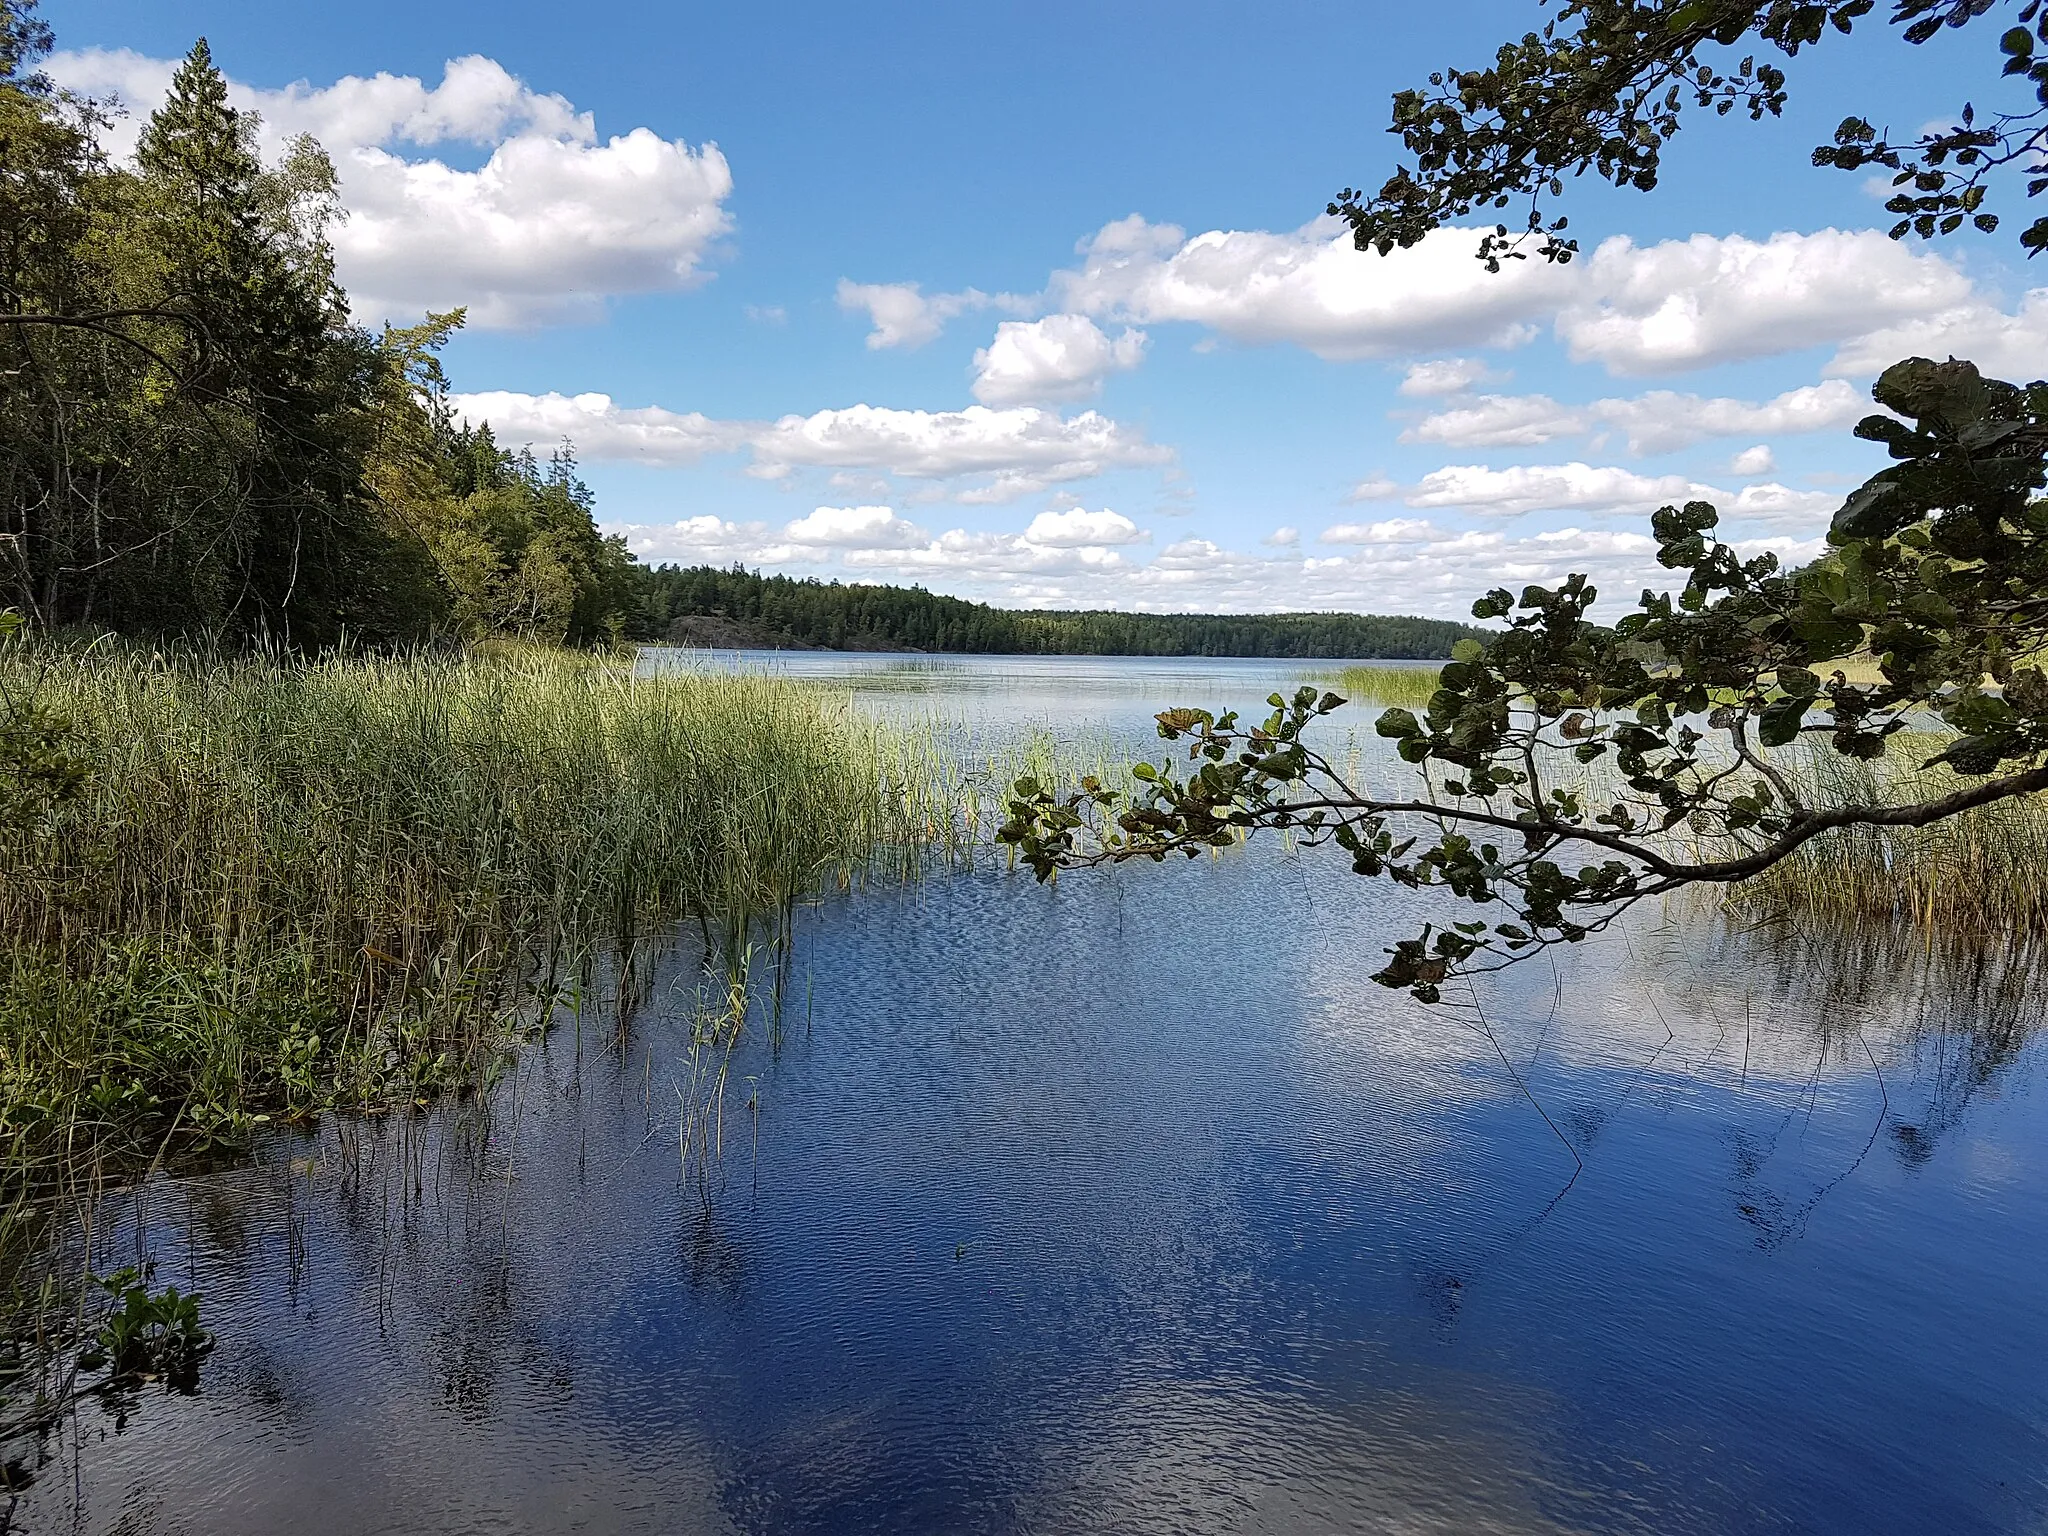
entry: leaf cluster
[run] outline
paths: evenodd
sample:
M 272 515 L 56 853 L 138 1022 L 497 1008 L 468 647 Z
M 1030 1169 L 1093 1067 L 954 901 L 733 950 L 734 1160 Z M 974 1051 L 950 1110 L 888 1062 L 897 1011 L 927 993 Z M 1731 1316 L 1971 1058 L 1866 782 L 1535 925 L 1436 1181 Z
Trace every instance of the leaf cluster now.
M 1769 55 L 1790 59 L 1832 34 L 1848 34 L 1872 11 L 1875 0 L 1562 0 L 1543 27 L 1501 47 L 1487 68 L 1438 70 L 1423 87 L 1395 94 L 1390 128 L 1410 156 L 1373 193 L 1346 187 L 1327 210 L 1348 222 L 1359 250 L 1407 248 L 1445 224 L 1477 215 L 1498 220 L 1477 251 L 1490 270 L 1534 252 L 1549 262 L 1569 262 L 1579 249 L 1564 217 L 1546 211 L 1568 180 L 1591 173 L 1616 186 L 1649 192 L 1660 180 L 1663 152 L 1690 110 L 1760 119 L 1781 115 L 1788 96 L 1787 74 Z M 1892 238 L 1932 238 L 1971 225 L 1990 233 L 2001 221 L 1986 205 L 1994 171 L 2023 166 L 2029 198 L 2048 188 L 2041 157 L 2048 146 L 2048 56 L 2048 20 L 2040 0 L 2029 0 L 2000 41 L 2003 77 L 2020 77 L 2034 88 L 2032 106 L 1982 115 L 1966 102 L 1952 125 L 1897 139 L 1853 115 L 1812 156 L 1813 165 L 1852 171 L 1874 164 L 1893 171 Z M 1994 0 L 1897 0 L 1890 19 L 1909 45 L 1970 23 L 1990 11 Z M 2029 255 L 2048 245 L 2048 215 L 2019 236 Z
M 1549 943 L 1579 941 L 1643 898 L 1697 884 L 1737 882 L 1772 866 L 1812 839 L 1849 824 L 1923 825 L 1972 806 L 2048 787 L 2048 537 L 2048 388 L 1984 380 L 1971 364 L 1910 359 L 1885 372 L 1858 435 L 1885 443 L 1895 462 L 1851 496 L 1834 521 L 1825 558 L 1788 572 L 1769 553 L 1746 559 L 1716 536 L 1718 512 L 1704 501 L 1662 508 L 1652 521 L 1661 563 L 1684 578 L 1676 594 L 1644 590 L 1635 609 L 1609 628 L 1589 617 L 1598 593 L 1585 577 L 1485 595 L 1472 612 L 1504 626 L 1490 643 L 1461 642 L 1425 712 L 1385 710 L 1375 728 L 1423 778 L 1410 796 L 1364 794 L 1310 739 L 1311 727 L 1345 701 L 1304 687 L 1255 726 L 1195 709 L 1159 715 L 1160 736 L 1186 745 L 1187 766 L 1138 764 L 1139 793 L 1129 800 L 1091 780 L 1067 796 L 1021 781 L 1002 835 L 1043 880 L 1062 867 L 1199 852 L 1263 828 L 1291 829 L 1309 845 L 1335 841 L 1360 874 L 1433 887 L 1507 916 L 1452 924 L 1397 943 L 1376 979 L 1433 1002 L 1450 974 L 1509 962 Z M 1878 759 L 1910 721 L 1934 716 L 1951 735 L 1936 761 L 1977 783 L 1916 805 L 1815 804 L 1780 753 L 1805 738 L 1855 760 Z M 1867 651 L 1877 656 L 1878 681 L 1852 681 L 1843 662 Z

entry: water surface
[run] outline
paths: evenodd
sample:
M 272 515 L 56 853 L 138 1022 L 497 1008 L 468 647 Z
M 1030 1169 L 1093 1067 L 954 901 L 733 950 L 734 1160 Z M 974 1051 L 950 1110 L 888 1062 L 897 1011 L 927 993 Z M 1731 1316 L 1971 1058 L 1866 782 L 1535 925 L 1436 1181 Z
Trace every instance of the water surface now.
M 1673 910 L 1482 987 L 1473 1004 L 1428 1010 L 1367 981 L 1385 944 L 1440 908 L 1273 844 L 1208 860 L 1037 884 L 994 868 L 825 902 L 800 916 L 779 1025 L 757 1013 L 732 1068 L 720 1160 L 684 1168 L 677 1143 L 699 973 L 680 953 L 627 1033 L 596 1017 L 533 1048 L 489 1108 L 326 1127 L 241 1169 L 153 1186 L 111 1243 L 149 1246 L 164 1280 L 198 1285 L 223 1338 L 192 1398 L 150 1388 L 85 1412 L 14 1516 L 24 1530 L 114 1532 L 2038 1532 L 2048 1527 L 2047 1108 L 2033 1002 L 1906 947 L 1805 944 Z M 835 667 L 939 717 L 1126 736 L 1168 703 L 1255 704 L 1313 664 L 782 656 L 790 671 Z

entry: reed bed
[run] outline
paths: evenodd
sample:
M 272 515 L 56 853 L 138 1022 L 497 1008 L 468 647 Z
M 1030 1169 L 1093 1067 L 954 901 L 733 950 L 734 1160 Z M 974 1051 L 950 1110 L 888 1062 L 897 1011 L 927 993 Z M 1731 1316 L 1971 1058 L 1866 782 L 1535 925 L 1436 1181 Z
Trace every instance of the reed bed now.
M 1906 926 L 1953 934 L 1998 934 L 2013 939 L 2048 934 L 2048 802 L 2033 795 L 1982 806 L 1923 828 L 1848 827 L 1816 839 L 1773 868 L 1731 890 L 1727 903 L 1739 914 L 1806 916 L 1856 923 Z M 1848 803 L 1904 804 L 1951 791 L 1969 783 L 1944 769 L 1918 766 L 1940 751 L 1946 739 L 1933 733 L 1908 733 L 1894 739 L 1885 759 L 1877 763 L 1858 762 L 1821 747 L 1805 751 L 1793 767 L 1814 804 Z
M 1355 702 L 1387 708 L 1399 707 L 1417 711 L 1426 710 L 1439 685 L 1439 667 L 1378 664 L 1345 668 L 1333 676 L 1332 681 L 1336 689 Z
M 54 1157 L 149 1154 L 174 1128 L 181 1143 L 238 1138 L 265 1117 L 409 1101 L 487 1077 L 518 1035 L 583 997 L 597 967 L 630 991 L 636 962 L 689 923 L 718 944 L 825 888 L 912 863 L 964 837 L 931 754 L 891 737 L 829 689 L 747 675 L 638 678 L 607 660 L 548 652 L 283 663 L 11 644 L 0 648 L 0 684 L 13 704 L 42 703 L 70 723 L 67 743 L 90 767 L 82 793 L 27 830 L 0 831 L 0 1177 L 15 1183 Z

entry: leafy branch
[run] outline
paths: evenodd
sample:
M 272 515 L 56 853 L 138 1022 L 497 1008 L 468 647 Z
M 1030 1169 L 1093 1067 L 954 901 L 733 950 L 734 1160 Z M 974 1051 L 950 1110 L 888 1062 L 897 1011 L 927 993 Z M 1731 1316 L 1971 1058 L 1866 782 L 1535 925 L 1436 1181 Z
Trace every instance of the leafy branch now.
M 1137 764 L 1132 797 L 1090 779 L 1064 796 L 1031 779 L 1018 781 L 1001 836 L 1043 880 L 1062 869 L 1198 853 L 1261 830 L 1288 830 L 1309 847 L 1335 842 L 1359 873 L 1417 888 L 1440 886 L 1477 907 L 1507 909 L 1397 942 L 1376 979 L 1434 1002 L 1449 975 L 1493 968 L 1602 929 L 1638 901 L 1692 885 L 1733 883 L 1764 871 L 1815 838 L 1851 825 L 1923 826 L 1980 805 L 2048 788 L 2048 678 L 2034 662 L 2048 642 L 2048 462 L 2048 388 L 1983 380 L 1971 364 L 1914 359 L 1886 371 L 1874 393 L 1896 416 L 1866 417 L 1857 435 L 1884 442 L 1897 462 L 1857 490 L 1835 519 L 1826 558 L 1789 573 L 1769 553 L 1745 560 L 1714 534 L 1719 514 L 1704 501 L 1660 509 L 1652 522 L 1662 564 L 1686 576 L 1677 597 L 1650 591 L 1611 629 L 1589 619 L 1598 592 L 1579 574 L 1554 589 L 1494 590 L 1473 606 L 1475 618 L 1507 622 L 1492 643 L 1461 642 L 1424 716 L 1390 708 L 1375 726 L 1424 777 L 1420 792 L 1385 796 L 1360 789 L 1310 738 L 1311 728 L 1347 701 L 1305 686 L 1256 724 L 1194 708 L 1159 714 L 1160 737 L 1185 747 L 1185 763 Z M 1814 805 L 1773 753 L 1811 736 L 1851 759 L 1879 759 L 1911 719 L 1932 712 L 1954 735 L 1935 762 L 1980 782 L 1908 805 Z M 1839 661 L 1867 650 L 1877 655 L 1880 680 L 1852 683 Z
M 1386 254 L 1460 218 L 1519 210 L 1482 238 L 1478 254 L 1491 270 L 1534 253 L 1551 262 L 1569 262 L 1580 247 L 1545 204 L 1563 195 L 1565 181 L 1591 173 L 1618 187 L 1649 191 L 1659 183 L 1663 153 L 1688 111 L 1780 117 L 1789 94 L 1786 72 L 1758 54 L 1756 45 L 1789 59 L 1832 33 L 1847 34 L 1873 9 L 1874 0 L 1563 0 L 1545 26 L 1499 48 L 1490 67 L 1433 72 L 1426 87 L 1395 94 L 1390 128 L 1411 156 L 1373 193 L 1346 187 L 1327 209 L 1350 225 L 1357 248 Z M 1814 149 L 1812 163 L 1852 171 L 1873 163 L 1894 172 L 1892 238 L 1953 234 L 1967 220 L 1986 233 L 1999 227 L 1999 216 L 1985 207 L 1991 172 L 2022 165 L 2030 198 L 2048 187 L 2048 57 L 2048 19 L 2041 0 L 2029 0 L 2001 40 L 2004 77 L 2021 77 L 2034 88 L 2034 108 L 1984 117 L 1966 102 L 1952 127 L 1897 141 L 1858 116 L 1844 120 L 1831 143 Z M 1988 13 L 1996 0 L 1898 0 L 1890 17 L 1905 42 L 1916 45 Z M 2030 255 L 2048 245 L 2048 217 L 2040 218 L 2019 237 Z M 1738 61 L 1723 55 L 1748 44 Z

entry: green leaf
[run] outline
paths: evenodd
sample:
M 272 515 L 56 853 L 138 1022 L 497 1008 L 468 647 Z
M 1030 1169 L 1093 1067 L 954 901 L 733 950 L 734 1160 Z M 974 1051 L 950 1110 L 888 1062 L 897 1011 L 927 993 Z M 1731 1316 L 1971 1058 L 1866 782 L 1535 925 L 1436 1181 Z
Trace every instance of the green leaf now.
M 1404 740 L 1421 736 L 1423 728 L 1412 712 L 1404 708 L 1389 708 L 1380 715 L 1375 725 L 1376 732 L 1380 737 Z
M 1796 739 L 1805 713 L 1812 702 L 1812 697 L 1790 695 L 1768 704 L 1762 712 L 1759 723 L 1759 739 L 1766 746 L 1783 746 Z

